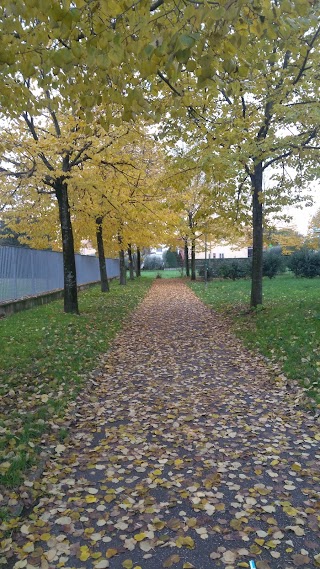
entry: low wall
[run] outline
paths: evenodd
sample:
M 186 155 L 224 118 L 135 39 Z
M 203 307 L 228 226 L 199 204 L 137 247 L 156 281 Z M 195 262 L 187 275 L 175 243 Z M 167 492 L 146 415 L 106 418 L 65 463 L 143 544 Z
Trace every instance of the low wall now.
M 55 300 L 63 298 L 64 293 L 63 289 L 60 289 L 23 298 L 18 300 L 11 301 L 7 301 L 0 303 L 0 318 L 11 315 L 15 313 L 35 307 L 41 305 L 47 304 Z M 88 288 L 96 285 L 100 283 L 100 281 L 95 281 L 89 283 L 78 285 L 78 291 L 84 290 Z

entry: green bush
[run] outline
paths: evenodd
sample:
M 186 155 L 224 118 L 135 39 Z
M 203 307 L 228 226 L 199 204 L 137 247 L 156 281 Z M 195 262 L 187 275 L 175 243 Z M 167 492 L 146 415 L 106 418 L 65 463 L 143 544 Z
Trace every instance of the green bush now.
M 249 261 L 245 262 L 240 262 L 235 260 L 230 263 L 226 262 L 222 263 L 221 264 L 218 269 L 218 276 L 222 277 L 222 278 L 235 280 L 246 277 L 250 274 L 251 270 L 251 265 Z
M 164 263 L 162 258 L 156 255 L 147 255 L 144 260 L 143 265 L 143 269 L 146 270 L 163 270 L 164 268 Z
M 213 268 L 211 267 L 207 267 L 207 279 L 211 279 L 216 276 Z M 198 271 L 199 276 L 201 277 L 205 277 L 205 266 L 202 266 Z
M 293 273 L 298 277 L 298 276 L 310 278 L 313 278 L 320 275 L 320 253 L 304 248 L 292 254 L 289 260 L 288 266 Z
M 164 253 L 163 257 L 165 265 L 168 268 L 178 268 L 180 265 L 180 258 L 177 252 L 169 249 Z
M 271 279 L 275 277 L 278 274 L 284 271 L 284 263 L 281 254 L 274 252 L 266 252 L 263 256 L 263 276 L 267 276 Z

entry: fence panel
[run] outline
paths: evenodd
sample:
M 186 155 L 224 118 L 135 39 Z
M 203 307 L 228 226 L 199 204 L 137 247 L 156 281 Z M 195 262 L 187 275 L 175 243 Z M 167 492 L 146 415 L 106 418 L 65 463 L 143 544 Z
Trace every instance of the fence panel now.
M 0 246 L 0 302 L 15 300 L 28 296 L 32 296 L 43 293 L 63 288 L 63 260 L 62 253 L 15 247 Z M 83 284 L 100 280 L 100 276 L 98 258 L 93 256 L 77 255 L 76 254 L 77 284 Z M 106 259 L 108 275 L 109 279 L 119 276 L 119 259 Z

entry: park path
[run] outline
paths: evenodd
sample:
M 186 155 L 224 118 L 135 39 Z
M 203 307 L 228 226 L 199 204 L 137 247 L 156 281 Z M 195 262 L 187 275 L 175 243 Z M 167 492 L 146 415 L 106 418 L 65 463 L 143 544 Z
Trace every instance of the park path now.
M 74 424 L 69 443 L 57 450 L 57 456 L 48 461 L 42 480 L 44 496 L 14 538 L 15 568 L 67 568 L 156 569 L 164 567 L 199 569 L 249 567 L 249 560 L 255 560 L 258 569 L 303 567 L 312 568 L 320 565 L 319 430 L 313 417 L 301 409 L 281 384 L 273 380 L 262 361 L 251 356 L 229 331 L 223 319 L 204 306 L 183 283 L 172 280 L 157 280 L 125 329 L 117 337 L 100 370 L 89 380 L 87 389 L 78 399 Z

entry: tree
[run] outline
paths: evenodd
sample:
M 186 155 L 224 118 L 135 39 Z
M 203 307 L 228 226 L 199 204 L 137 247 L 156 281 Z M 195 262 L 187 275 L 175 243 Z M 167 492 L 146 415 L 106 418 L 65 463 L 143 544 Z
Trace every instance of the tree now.
M 50 98 L 48 94 L 46 113 L 37 118 L 24 111 L 21 118 L 11 122 L 10 127 L 6 129 L 4 149 L 2 160 L 1 176 L 7 183 L 7 195 L 2 198 L 7 204 L 8 215 L 13 212 L 21 219 L 26 219 L 39 214 L 39 210 L 33 210 L 37 201 L 46 218 L 47 230 L 43 223 L 35 223 L 32 228 L 45 235 L 61 234 L 64 272 L 64 312 L 78 313 L 77 287 L 70 196 L 70 187 L 73 192 L 73 202 L 78 200 L 77 189 L 80 184 L 81 174 L 91 162 L 94 168 L 88 168 L 88 174 L 93 176 L 101 161 L 104 166 L 112 166 L 102 158 L 102 154 L 114 141 L 117 135 L 113 133 L 108 134 L 95 122 L 90 127 L 78 117 L 53 111 L 50 105 Z M 97 217 L 95 229 L 98 237 L 100 224 Z M 58 205 L 58 216 L 56 210 L 54 197 Z M 12 186 L 12 179 L 17 180 L 16 185 Z M 17 137 L 20 142 L 16 144 Z
M 320 209 L 318 209 L 311 219 L 308 226 L 308 232 L 306 242 L 308 247 L 313 249 L 320 250 Z
M 269 228 L 265 233 L 265 245 L 268 247 L 281 247 L 282 254 L 287 255 L 303 247 L 305 239 L 294 227 L 282 227 L 284 228 L 275 229 Z
M 170 88 L 173 99 L 173 108 L 164 130 L 164 135 L 172 140 L 182 135 L 187 145 L 191 137 L 197 140 L 203 156 L 203 169 L 207 168 L 218 152 L 222 161 L 232 161 L 237 171 L 242 174 L 239 178 L 239 191 L 252 198 L 253 262 L 251 297 L 251 306 L 262 304 L 263 212 L 269 206 L 272 194 L 277 208 L 301 199 L 301 191 L 309 162 L 314 159 L 320 127 L 316 109 L 318 50 L 320 35 L 316 6 L 303 1 L 296 6 L 280 3 L 266 2 L 257 8 L 253 6 L 244 6 L 240 17 L 233 25 L 236 33 L 229 32 L 217 49 L 222 56 L 207 57 L 206 43 L 200 58 L 196 45 L 191 49 L 191 53 L 184 65 L 184 73 L 170 77 L 162 77 L 163 89 Z M 280 184 L 270 192 L 265 192 L 264 175 L 267 169 L 281 165 L 281 172 L 275 170 Z M 296 178 L 291 181 L 287 173 L 287 166 L 295 168 Z M 180 120 L 171 137 L 170 132 L 178 116 Z
M 29 246 L 25 243 L 20 242 L 20 238 L 24 239 L 26 237 L 24 233 L 22 235 L 11 228 L 5 222 L 0 220 L 0 246 L 10 246 L 25 247 Z M 17 225 L 19 220 L 15 220 Z
M 109 147 L 100 154 L 98 165 L 93 159 L 70 184 L 72 209 L 74 214 L 74 222 L 75 234 L 93 241 L 96 222 L 99 218 L 101 238 L 108 253 L 119 255 L 121 267 L 120 276 L 120 283 L 125 285 L 125 250 L 128 254 L 130 274 L 133 278 L 133 252 L 135 248 L 161 242 L 164 224 L 162 217 L 165 213 L 164 198 L 159 179 L 162 174 L 163 157 L 159 145 L 156 149 L 154 138 L 148 135 L 144 126 L 137 124 L 129 130 L 116 129 L 118 136 Z

